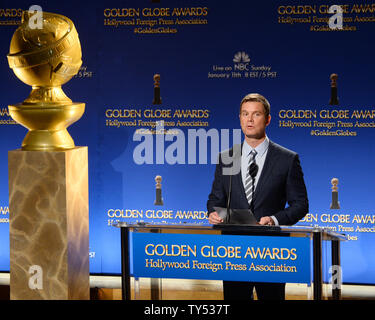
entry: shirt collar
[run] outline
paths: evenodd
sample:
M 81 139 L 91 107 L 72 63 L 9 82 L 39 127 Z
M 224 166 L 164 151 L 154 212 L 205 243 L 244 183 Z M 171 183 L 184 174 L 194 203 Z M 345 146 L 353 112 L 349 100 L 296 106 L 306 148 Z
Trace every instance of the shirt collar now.
M 267 151 L 269 144 L 269 138 L 266 136 L 265 140 L 255 148 L 256 152 L 257 152 L 257 156 L 263 156 L 263 154 Z M 245 140 L 242 147 L 242 154 L 246 156 L 247 157 L 253 149 Z

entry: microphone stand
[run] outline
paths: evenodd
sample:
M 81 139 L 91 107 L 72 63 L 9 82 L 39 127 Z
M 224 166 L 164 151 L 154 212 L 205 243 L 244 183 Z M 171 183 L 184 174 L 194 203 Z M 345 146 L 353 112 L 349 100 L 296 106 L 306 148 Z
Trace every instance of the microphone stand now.
M 227 205 L 227 210 L 226 223 L 230 224 L 230 205 L 231 197 L 232 181 L 232 173 L 229 178 L 230 180 L 229 185 L 229 189 Z

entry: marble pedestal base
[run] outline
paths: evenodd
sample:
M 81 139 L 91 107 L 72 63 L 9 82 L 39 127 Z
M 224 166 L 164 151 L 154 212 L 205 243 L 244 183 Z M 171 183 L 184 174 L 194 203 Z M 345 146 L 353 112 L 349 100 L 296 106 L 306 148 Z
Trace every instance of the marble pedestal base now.
M 10 258 L 10 299 L 62 300 L 71 299 L 89 299 L 89 231 L 88 208 L 88 162 L 87 147 L 77 147 L 66 151 L 31 151 L 13 150 L 8 153 L 9 176 Z

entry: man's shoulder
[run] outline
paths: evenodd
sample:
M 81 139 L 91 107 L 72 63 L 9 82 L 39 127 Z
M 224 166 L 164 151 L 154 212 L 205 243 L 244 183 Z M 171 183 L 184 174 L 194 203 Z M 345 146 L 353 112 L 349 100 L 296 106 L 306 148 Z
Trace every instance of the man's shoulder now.
M 235 144 L 232 148 L 221 151 L 218 157 L 218 161 L 217 164 L 224 167 L 237 168 L 235 172 L 239 171 L 241 158 L 241 150 L 242 144 Z
M 269 147 L 270 148 L 274 151 L 272 152 L 276 152 L 287 157 L 294 157 L 298 155 L 297 152 L 296 152 L 278 144 L 270 140 Z
M 275 152 L 285 156 L 292 157 L 296 157 L 294 156 L 299 155 L 294 151 L 274 142 L 270 140 L 269 143 L 269 148 L 272 149 L 272 152 Z M 236 144 L 231 148 L 221 151 L 219 156 L 222 158 L 223 157 L 239 158 L 241 157 L 242 149 L 242 143 L 240 144 Z

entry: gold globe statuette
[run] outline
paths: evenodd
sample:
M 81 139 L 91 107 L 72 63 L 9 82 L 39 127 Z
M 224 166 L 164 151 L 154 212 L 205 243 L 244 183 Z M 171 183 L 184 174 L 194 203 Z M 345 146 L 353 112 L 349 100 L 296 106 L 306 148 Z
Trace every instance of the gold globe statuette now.
M 81 56 L 81 47 L 78 34 L 72 21 L 64 16 L 52 13 L 43 12 L 42 28 L 40 29 L 30 27 L 29 20 L 31 16 L 28 11 L 24 11 L 21 24 L 14 33 L 10 46 L 10 51 L 7 57 L 9 65 L 19 79 L 33 88 L 30 94 L 21 104 L 9 105 L 9 113 L 14 120 L 29 130 L 22 143 L 22 150 L 35 151 L 53 151 L 71 149 L 75 147 L 73 140 L 66 128 L 81 118 L 85 109 L 85 103 L 74 103 L 66 96 L 61 87 L 64 84 L 77 74 L 82 63 Z

